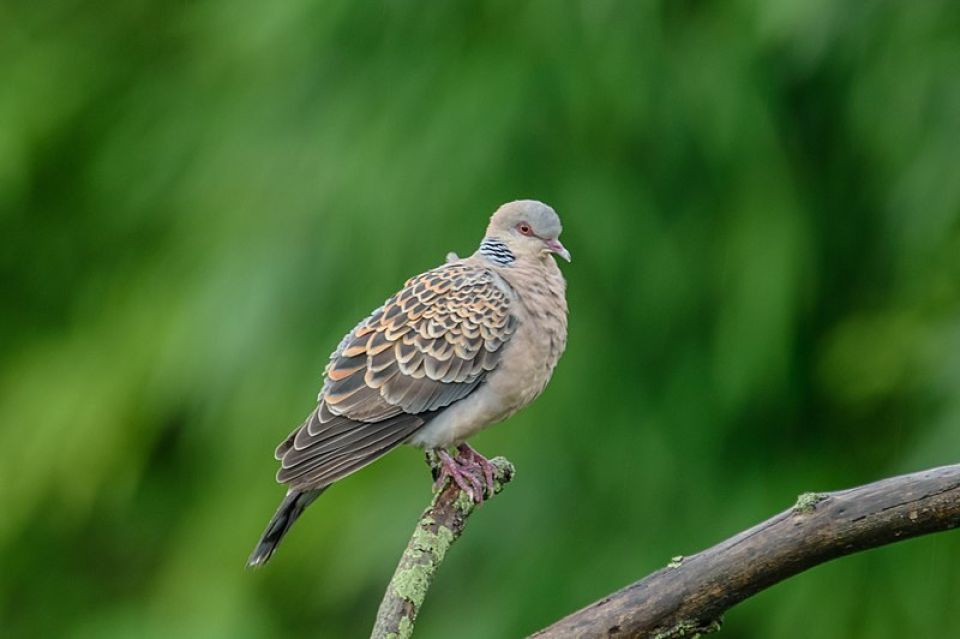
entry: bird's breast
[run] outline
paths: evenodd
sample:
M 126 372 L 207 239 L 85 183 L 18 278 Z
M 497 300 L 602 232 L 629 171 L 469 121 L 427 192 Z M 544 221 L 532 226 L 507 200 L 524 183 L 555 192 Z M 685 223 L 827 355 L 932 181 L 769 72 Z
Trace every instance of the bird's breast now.
M 511 311 L 518 320 L 517 330 L 504 348 L 499 365 L 471 395 L 448 407 L 411 438 L 410 444 L 428 448 L 448 446 L 461 442 L 489 425 L 505 420 L 530 404 L 543 392 L 566 345 L 567 335 L 567 306 L 565 298 L 565 284 L 556 265 L 552 268 L 526 272 L 515 269 L 504 276 L 513 296 Z

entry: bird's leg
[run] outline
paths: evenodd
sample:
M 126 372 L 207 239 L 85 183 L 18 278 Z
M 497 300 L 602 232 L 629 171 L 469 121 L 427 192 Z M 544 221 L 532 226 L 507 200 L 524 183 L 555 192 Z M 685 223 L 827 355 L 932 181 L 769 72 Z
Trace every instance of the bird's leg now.
M 478 468 L 485 480 L 488 495 L 493 496 L 495 489 L 495 483 L 494 479 L 495 469 L 494 465 L 485 457 L 465 442 L 458 445 L 458 457 L 461 461 L 461 466 Z
M 452 457 L 446 449 L 438 448 L 433 452 L 439 461 L 439 465 L 433 465 L 432 469 L 435 477 L 434 490 L 440 490 L 448 479 L 454 482 L 458 487 L 469 495 L 474 501 L 480 503 L 483 499 L 483 485 L 476 476 L 472 473 L 472 469 L 465 464 L 458 458 Z M 428 453 L 428 464 L 430 458 Z

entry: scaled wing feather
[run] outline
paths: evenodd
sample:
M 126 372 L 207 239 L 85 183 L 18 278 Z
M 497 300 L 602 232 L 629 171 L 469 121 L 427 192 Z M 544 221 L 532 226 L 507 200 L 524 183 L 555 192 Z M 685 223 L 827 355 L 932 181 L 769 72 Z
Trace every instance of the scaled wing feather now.
M 455 261 L 408 280 L 403 288 L 347 334 L 331 357 L 317 409 L 277 448 L 276 457 L 283 462 L 277 480 L 298 488 L 321 488 L 368 464 L 410 437 L 438 412 L 471 394 L 499 364 L 504 346 L 516 330 L 517 322 L 510 309 L 511 293 L 499 277 L 486 267 Z

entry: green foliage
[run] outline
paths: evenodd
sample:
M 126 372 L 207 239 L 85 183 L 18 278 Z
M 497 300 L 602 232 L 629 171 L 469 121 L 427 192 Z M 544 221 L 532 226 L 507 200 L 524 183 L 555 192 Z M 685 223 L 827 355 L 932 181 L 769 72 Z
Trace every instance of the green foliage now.
M 960 446 L 960 11 L 956 2 L 899 3 L 622 1 L 360 2 L 26 2 L 14 0 L 0 8 L 0 579 L 0 626 L 4 637 L 350 637 L 368 633 L 383 589 L 429 494 L 430 478 L 418 452 L 406 448 L 334 487 L 311 507 L 265 570 L 243 571 L 244 560 L 280 498 L 271 450 L 310 410 L 326 358 L 342 334 L 411 275 L 476 247 L 488 213 L 505 200 L 531 196 L 553 204 L 565 220 L 571 314 L 570 346 L 549 389 L 534 407 L 473 441 L 481 452 L 509 456 L 521 473 L 509 490 L 478 513 L 441 570 L 418 623 L 418 637 L 490 638 L 525 634 L 663 565 L 663 557 L 692 553 L 789 506 L 802 490 L 828 490 L 955 460 Z M 960 538 L 949 533 L 842 560 L 763 593 L 727 615 L 724 637 L 935 637 L 949 631 L 960 592 Z

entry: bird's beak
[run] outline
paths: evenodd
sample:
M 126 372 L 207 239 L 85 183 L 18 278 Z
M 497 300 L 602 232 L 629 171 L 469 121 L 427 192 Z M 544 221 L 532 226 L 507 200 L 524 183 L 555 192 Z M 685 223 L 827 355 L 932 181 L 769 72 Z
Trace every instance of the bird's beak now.
M 558 239 L 549 239 L 545 240 L 545 244 L 549 251 L 561 257 L 569 263 L 571 260 L 571 256 L 569 252 Z

